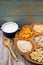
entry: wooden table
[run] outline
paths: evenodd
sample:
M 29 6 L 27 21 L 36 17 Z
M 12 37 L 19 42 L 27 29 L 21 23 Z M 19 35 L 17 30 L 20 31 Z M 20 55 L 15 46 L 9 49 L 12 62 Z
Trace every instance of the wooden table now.
M 18 62 L 15 62 L 15 61 L 12 57 L 10 52 L 8 48 L 3 45 L 3 41 L 4 37 L 2 31 L 0 29 L 0 65 L 35 65 L 37 64 L 33 64 L 24 59 L 23 57 L 19 55 L 19 54 L 16 50 L 16 48 L 15 50 L 13 46 L 13 51 L 14 49 L 16 56 L 17 54 L 18 60 Z M 13 43 L 11 42 L 12 47 L 13 45 Z

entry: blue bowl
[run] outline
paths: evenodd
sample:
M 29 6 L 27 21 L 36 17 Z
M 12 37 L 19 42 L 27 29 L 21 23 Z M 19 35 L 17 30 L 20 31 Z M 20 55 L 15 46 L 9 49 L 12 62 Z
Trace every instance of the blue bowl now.
M 3 31 L 4 36 L 5 36 L 9 38 L 13 38 L 14 37 L 16 32 L 19 30 L 20 30 L 20 29 L 17 23 L 13 22 L 8 22 L 4 23 L 1 27 L 2 32 Z M 13 25 L 14 27 L 13 31 L 10 31 L 11 28 L 12 30 Z M 9 28 L 9 31 L 4 30 L 7 29 L 8 30 Z M 8 28 L 5 27 L 8 26 Z M 11 26 L 10 27 L 10 25 L 11 25 Z M 15 28 L 16 28 L 16 29 L 15 30 Z

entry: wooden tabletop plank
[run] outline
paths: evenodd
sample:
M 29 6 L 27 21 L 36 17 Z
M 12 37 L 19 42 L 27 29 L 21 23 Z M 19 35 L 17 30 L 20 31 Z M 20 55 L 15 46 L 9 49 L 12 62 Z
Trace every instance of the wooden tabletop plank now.
M 14 47 L 13 43 L 11 41 L 13 49 L 18 58 L 18 62 L 15 62 L 13 58 L 10 53 L 9 49 L 3 45 L 3 39 L 4 39 L 2 31 L 0 29 L 0 65 L 35 65 L 31 63 L 26 60 L 21 56 L 19 54 Z

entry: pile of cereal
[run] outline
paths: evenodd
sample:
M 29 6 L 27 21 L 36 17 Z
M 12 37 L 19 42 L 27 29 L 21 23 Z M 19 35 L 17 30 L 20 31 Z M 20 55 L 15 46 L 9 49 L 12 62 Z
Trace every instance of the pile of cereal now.
M 30 27 L 26 26 L 24 27 L 20 30 L 19 35 L 21 38 L 25 38 L 26 39 L 32 36 L 33 34 L 33 32 Z
M 35 50 L 30 54 L 31 59 L 32 59 L 38 62 L 43 62 L 43 48 L 39 48 Z
M 43 33 L 43 25 L 37 24 L 36 24 L 33 26 L 33 30 L 36 32 Z
M 36 42 L 39 46 L 43 46 L 43 36 L 41 35 L 38 36 L 34 38 L 35 44 Z

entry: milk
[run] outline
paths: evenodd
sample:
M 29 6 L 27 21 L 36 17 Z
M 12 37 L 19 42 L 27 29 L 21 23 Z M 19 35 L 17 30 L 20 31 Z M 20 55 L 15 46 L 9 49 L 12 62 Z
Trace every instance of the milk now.
M 18 25 L 16 23 L 12 22 L 9 22 L 5 23 L 2 27 L 3 31 L 9 33 L 10 33 L 14 32 L 18 30 Z

